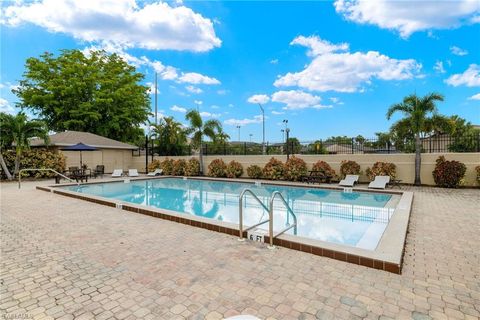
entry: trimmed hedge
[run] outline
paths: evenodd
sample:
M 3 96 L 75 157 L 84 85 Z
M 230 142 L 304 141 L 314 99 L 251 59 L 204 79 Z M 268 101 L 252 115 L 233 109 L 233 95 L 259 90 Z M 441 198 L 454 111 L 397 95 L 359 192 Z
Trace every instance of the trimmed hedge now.
M 186 176 L 199 176 L 200 174 L 200 163 L 198 159 L 196 158 L 191 158 L 186 162 L 185 173 Z
M 243 174 L 243 168 L 241 164 L 238 162 L 233 160 L 227 165 L 226 169 L 225 174 L 226 172 L 226 177 L 231 178 L 237 178 L 242 176 Z
M 272 157 L 266 165 L 264 166 L 263 171 L 263 177 L 267 179 L 274 180 L 279 180 L 283 179 L 284 175 L 285 167 L 282 161 L 279 160 L 273 157 Z
M 360 174 L 360 166 L 357 162 L 348 160 L 344 160 L 341 162 L 340 171 L 342 178 L 346 176 L 347 175 L 356 175 Z
M 313 172 L 314 171 L 318 171 L 327 176 L 335 177 L 336 173 L 335 171 L 327 162 L 323 161 L 319 160 L 321 161 L 317 161 L 312 167 Z
M 303 159 L 293 156 L 289 158 L 285 164 L 284 177 L 286 179 L 292 181 L 298 181 L 302 178 L 301 177 L 306 175 L 307 171 L 307 167 L 306 163 Z
M 208 169 L 208 176 L 213 177 L 226 177 L 226 171 L 227 167 L 225 163 L 222 159 L 215 159 L 209 164 Z
M 377 162 L 371 167 L 373 168 L 367 168 L 366 173 L 367 177 L 372 181 L 374 180 L 376 176 L 390 176 L 391 179 L 395 179 L 396 175 L 396 166 L 394 163 L 382 162 Z
M 173 164 L 172 175 L 177 176 L 183 176 L 185 173 L 186 161 L 183 159 L 177 159 L 179 160 L 175 160 Z
M 252 165 L 247 168 L 247 176 L 253 179 L 258 179 L 262 178 L 263 174 L 262 168 L 260 166 L 256 165 Z
M 33 149 L 23 151 L 20 163 L 20 169 L 29 168 L 34 168 L 43 169 L 50 168 L 60 172 L 65 171 L 66 165 L 66 157 L 61 153 L 56 152 L 43 148 L 31 148 Z M 12 175 L 14 171 L 16 154 L 14 150 L 7 150 L 2 153 L 7 167 Z M 31 171 L 29 172 L 23 172 L 21 177 L 31 177 L 40 178 L 53 177 L 56 175 L 52 172 L 44 171 L 36 171 L 38 172 Z M 1 178 L 6 180 L 6 176 L 0 166 Z
M 439 186 L 449 188 L 454 188 L 458 187 L 461 183 L 464 177 L 466 172 L 466 168 L 465 164 L 455 160 L 447 161 L 444 156 L 440 156 L 436 161 L 436 165 L 434 171 L 432 172 L 435 183 Z

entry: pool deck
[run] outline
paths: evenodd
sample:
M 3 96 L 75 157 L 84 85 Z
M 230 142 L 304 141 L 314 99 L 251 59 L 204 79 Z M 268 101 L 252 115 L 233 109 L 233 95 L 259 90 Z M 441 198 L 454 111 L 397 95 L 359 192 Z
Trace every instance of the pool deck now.
M 415 193 L 406 244 L 402 276 L 283 248 L 268 250 L 264 244 L 237 241 L 231 236 L 84 201 L 35 190 L 37 184 L 49 185 L 50 182 L 24 182 L 20 191 L 14 183 L 1 184 L 1 204 L 0 315 L 25 319 L 216 319 L 239 314 L 252 314 L 264 319 L 479 319 L 480 312 L 480 189 L 401 188 Z

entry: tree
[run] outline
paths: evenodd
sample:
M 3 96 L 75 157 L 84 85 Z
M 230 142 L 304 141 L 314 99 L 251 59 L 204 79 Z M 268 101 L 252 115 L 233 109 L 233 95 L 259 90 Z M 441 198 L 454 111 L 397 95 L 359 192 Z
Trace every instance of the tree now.
M 292 154 L 296 154 L 300 153 L 301 147 L 302 147 L 300 141 L 295 137 L 289 137 L 287 141 L 287 146 L 286 144 L 287 152 L 288 153 Z
M 152 136 L 156 138 L 158 145 L 160 149 L 158 154 L 173 155 L 183 155 L 183 150 L 186 144 L 187 140 L 185 131 L 181 123 L 177 121 L 172 117 L 166 117 L 161 119 L 159 125 L 152 125 L 153 131 Z
M 135 141 L 144 132 L 139 126 L 148 120 L 150 100 L 147 87 L 138 83 L 145 78 L 143 74 L 136 72 L 135 68 L 127 63 L 118 54 L 108 54 L 104 51 L 92 51 L 88 57 L 78 50 L 63 50 L 58 57 L 48 52 L 43 54 L 38 58 L 32 57 L 27 59 L 25 72 L 18 88 L 12 91 L 20 98 L 19 106 L 31 110 L 47 123 L 50 129 L 56 131 L 73 130 L 89 132 L 125 142 Z
M 49 140 L 48 130 L 44 122 L 36 120 L 28 120 L 27 116 L 22 111 L 15 116 L 1 113 L 0 120 L 0 131 L 2 138 L 2 145 L 10 143 L 10 146 L 14 145 L 16 153 L 14 175 L 18 174 L 20 167 L 20 162 L 23 151 L 30 148 L 30 139 L 35 137 L 43 139 L 47 144 Z M 2 168 L 10 180 L 8 168 L 4 165 L 3 156 L 0 161 L 2 161 Z
M 444 99 L 443 95 L 436 93 L 431 93 L 419 98 L 416 94 L 412 94 L 404 98 L 402 102 L 393 105 L 388 109 L 386 117 L 390 119 L 394 113 L 399 112 L 403 113 L 405 117 L 403 120 L 406 123 L 413 134 L 415 139 L 415 179 L 414 181 L 415 185 L 421 185 L 420 171 L 421 165 L 421 158 L 422 144 L 420 134 L 426 130 L 426 123 L 428 123 L 430 114 L 436 114 L 437 110 L 436 105 L 436 101 L 443 101 Z
M 186 113 L 185 119 L 190 122 L 190 127 L 186 129 L 186 134 L 191 136 L 191 144 L 195 149 L 199 149 L 200 170 L 203 174 L 203 164 L 202 147 L 203 137 L 206 136 L 213 140 L 215 139 L 216 133 L 222 130 L 222 127 L 219 121 L 211 119 L 204 122 L 200 115 L 198 111 L 193 109 Z

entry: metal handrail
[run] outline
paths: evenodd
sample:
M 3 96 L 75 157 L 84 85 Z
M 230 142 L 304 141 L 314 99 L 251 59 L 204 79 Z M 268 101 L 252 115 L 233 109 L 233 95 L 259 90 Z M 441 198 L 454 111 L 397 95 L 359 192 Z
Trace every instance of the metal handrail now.
M 76 184 L 79 185 L 79 182 L 72 179 L 64 175 L 53 169 L 48 168 L 44 169 L 31 168 L 27 168 L 25 169 L 21 169 L 18 174 L 18 186 L 19 190 L 21 187 L 21 173 L 24 171 L 49 171 L 53 172 L 58 175 L 72 182 L 78 183 Z
M 257 195 L 255 195 L 251 189 L 245 188 L 241 193 L 239 199 L 239 240 L 242 241 L 244 240 L 243 236 L 243 232 L 246 231 L 250 230 L 260 225 L 270 221 L 272 220 L 272 216 L 271 216 L 269 208 L 259 199 Z M 262 221 L 254 225 L 247 228 L 248 229 L 243 229 L 243 200 L 244 196 L 248 193 L 251 194 L 256 201 L 268 212 L 269 212 L 269 219 L 267 220 Z
M 293 216 L 293 223 L 292 225 L 287 227 L 278 233 L 274 236 L 273 233 L 273 220 L 271 217 L 270 222 L 270 240 L 270 246 L 273 246 L 273 238 L 279 236 L 287 231 L 292 228 L 294 228 L 294 233 L 296 236 L 297 232 L 297 218 L 295 214 L 283 196 L 280 191 L 274 191 L 271 196 L 269 203 L 270 207 L 270 216 L 273 217 L 273 203 L 276 197 L 279 196 L 287 210 L 287 215 L 290 214 Z

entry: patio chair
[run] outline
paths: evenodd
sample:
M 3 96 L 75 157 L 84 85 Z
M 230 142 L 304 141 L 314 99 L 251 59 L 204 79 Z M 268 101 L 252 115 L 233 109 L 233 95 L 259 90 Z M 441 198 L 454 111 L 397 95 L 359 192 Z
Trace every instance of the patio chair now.
M 157 169 L 159 168 L 156 169 L 152 172 L 150 172 L 146 175 L 149 176 L 157 176 L 162 175 L 163 171 L 162 169 Z
M 358 182 L 359 176 L 357 175 L 346 175 L 346 177 L 342 180 L 339 183 L 340 186 L 351 187 L 352 187 Z
M 139 175 L 137 169 L 129 169 L 128 172 L 128 176 L 131 177 L 138 177 Z
M 123 174 L 123 170 L 121 169 L 114 169 L 113 173 L 112 173 L 111 177 L 121 177 Z
M 390 176 L 376 176 L 374 180 L 369 184 L 368 188 L 379 189 L 385 189 L 387 185 L 390 181 Z
M 105 169 L 104 165 L 97 165 L 95 169 L 92 172 L 92 176 L 96 178 L 97 177 L 99 176 L 103 177 L 104 173 L 104 167 Z

